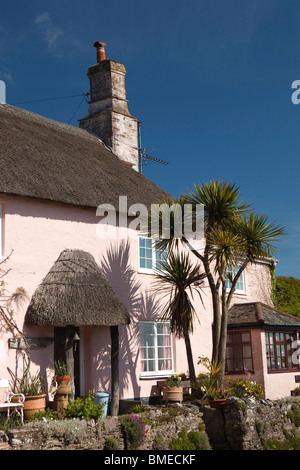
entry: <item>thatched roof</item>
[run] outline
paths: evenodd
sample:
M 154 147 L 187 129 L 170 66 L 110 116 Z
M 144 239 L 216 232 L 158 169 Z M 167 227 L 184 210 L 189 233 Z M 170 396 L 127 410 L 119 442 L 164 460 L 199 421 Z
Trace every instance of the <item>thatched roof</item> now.
M 124 305 L 109 284 L 107 280 L 100 270 L 92 255 L 82 250 L 64 250 L 46 276 L 33 295 L 24 320 L 27 325 L 78 326 L 90 325 L 95 326 L 112 326 L 130 323 L 129 315 Z
M 286 313 L 260 302 L 250 302 L 248 303 L 240 303 L 235 304 L 229 309 L 228 316 L 228 328 L 241 327 L 241 326 L 250 327 L 264 326 L 273 327 L 293 327 L 300 328 L 300 319 L 292 315 Z
M 106 203 L 113 204 L 117 209 L 119 201 L 119 196 L 128 196 L 128 205 L 139 203 L 148 206 L 166 198 L 167 194 L 160 188 L 136 171 L 131 168 L 112 153 L 99 138 L 82 129 L 55 121 L 7 104 L 0 104 L 0 193 L 43 199 L 75 205 L 96 208 L 99 204 Z

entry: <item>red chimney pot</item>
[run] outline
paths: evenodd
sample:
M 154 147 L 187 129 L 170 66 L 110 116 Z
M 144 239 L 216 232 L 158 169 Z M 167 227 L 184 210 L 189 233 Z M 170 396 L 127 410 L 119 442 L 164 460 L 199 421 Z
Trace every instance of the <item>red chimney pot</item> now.
M 97 63 L 99 63 L 104 60 L 106 59 L 105 51 L 105 47 L 107 44 L 98 41 L 94 43 L 94 47 L 98 48 L 97 49 Z

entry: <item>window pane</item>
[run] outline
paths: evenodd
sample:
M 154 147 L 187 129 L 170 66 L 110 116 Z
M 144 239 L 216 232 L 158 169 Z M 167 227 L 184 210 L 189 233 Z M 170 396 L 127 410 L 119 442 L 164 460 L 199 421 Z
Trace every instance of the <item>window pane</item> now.
M 151 239 L 150 239 L 139 237 L 139 265 L 141 268 L 152 269 L 152 243 Z
M 167 259 L 167 250 L 159 251 L 161 250 L 156 249 L 155 251 L 156 267 L 157 269 L 161 269 L 162 268 L 161 261 L 164 261 L 164 263 Z
M 172 370 L 172 347 L 170 330 L 168 322 L 142 322 L 140 325 L 140 346 L 141 368 L 141 372 L 152 372 L 166 370 Z
M 253 371 L 252 355 L 251 340 L 251 335 L 249 331 L 235 331 L 228 333 L 228 338 L 226 352 L 226 368 L 227 372 L 236 372 L 245 373 L 248 371 Z

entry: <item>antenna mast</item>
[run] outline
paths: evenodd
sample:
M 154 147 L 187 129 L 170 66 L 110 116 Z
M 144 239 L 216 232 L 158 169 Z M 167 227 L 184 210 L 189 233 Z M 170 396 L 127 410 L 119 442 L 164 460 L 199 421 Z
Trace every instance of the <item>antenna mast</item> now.
M 152 163 L 150 162 L 163 164 L 168 166 L 168 162 L 159 159 L 152 156 L 146 154 L 146 150 L 145 148 L 141 148 L 141 121 L 138 121 L 138 145 L 139 165 L 139 172 L 142 173 L 143 167 L 143 165 L 146 165 Z

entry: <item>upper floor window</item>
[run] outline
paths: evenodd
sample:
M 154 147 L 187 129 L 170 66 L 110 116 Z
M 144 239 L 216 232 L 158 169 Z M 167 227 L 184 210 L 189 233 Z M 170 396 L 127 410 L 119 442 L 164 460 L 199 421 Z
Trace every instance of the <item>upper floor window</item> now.
M 142 321 L 140 324 L 140 349 L 141 371 L 141 376 L 166 375 L 170 375 L 173 371 L 173 358 L 172 339 L 169 322 Z
M 267 363 L 268 371 L 274 371 L 295 369 L 299 369 L 298 363 L 294 363 L 293 358 L 293 353 L 296 351 L 292 344 L 297 340 L 297 332 L 275 332 L 269 331 L 265 333 L 266 341 L 266 347 Z
M 230 265 L 228 265 L 226 273 L 226 279 L 225 281 L 227 290 L 230 290 L 232 285 L 232 281 L 240 268 L 239 264 L 232 269 Z M 235 292 L 238 293 L 245 293 L 244 278 L 244 273 L 242 272 L 237 281 L 235 288 Z
M 145 273 L 153 273 L 153 270 L 157 269 L 161 269 L 161 262 L 167 259 L 167 250 L 162 251 L 158 250 L 155 245 L 154 241 L 150 238 L 139 236 L 139 271 Z
M 244 373 L 253 371 L 252 349 L 251 342 L 251 335 L 250 331 L 228 331 L 227 335 L 226 356 L 226 371 L 230 373 Z

